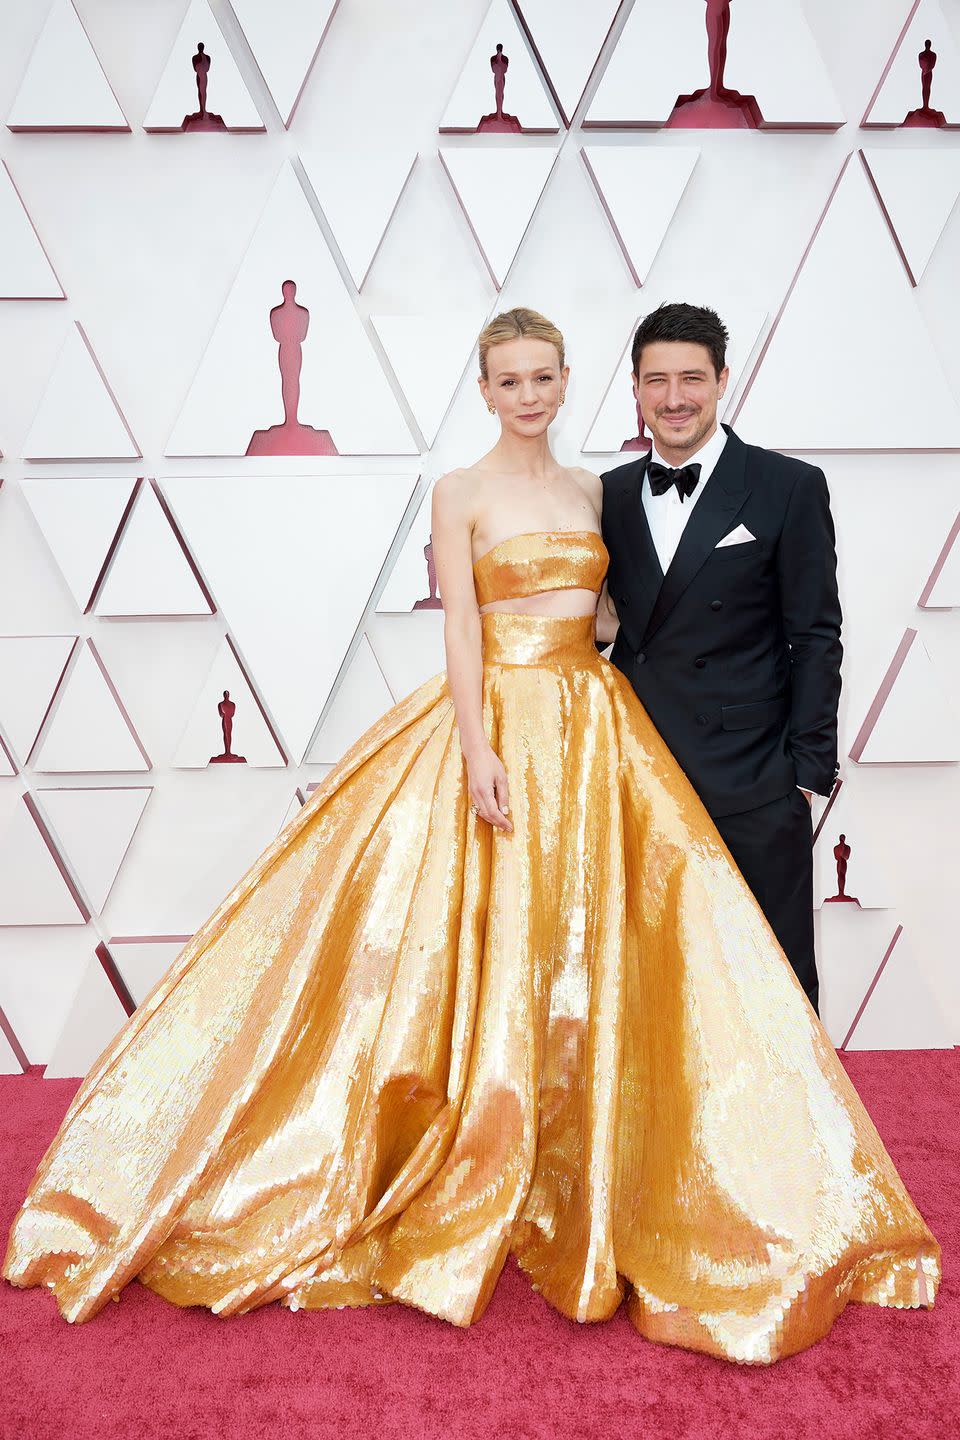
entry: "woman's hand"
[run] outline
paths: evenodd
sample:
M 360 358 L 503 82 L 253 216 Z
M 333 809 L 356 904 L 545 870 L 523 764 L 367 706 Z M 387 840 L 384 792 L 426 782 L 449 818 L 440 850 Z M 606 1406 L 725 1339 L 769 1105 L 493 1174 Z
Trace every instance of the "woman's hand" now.
M 508 817 L 509 807 L 507 775 L 503 763 L 488 744 L 466 755 L 469 789 L 474 813 L 504 833 L 512 833 L 513 827 Z

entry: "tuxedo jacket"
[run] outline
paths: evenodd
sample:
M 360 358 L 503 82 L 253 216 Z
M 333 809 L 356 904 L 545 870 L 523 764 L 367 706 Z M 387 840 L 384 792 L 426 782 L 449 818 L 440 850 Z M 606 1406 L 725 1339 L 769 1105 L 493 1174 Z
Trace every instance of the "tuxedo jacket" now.
M 648 462 L 646 456 L 603 474 L 602 534 L 610 556 L 608 587 L 621 623 L 610 658 L 626 677 L 711 815 L 719 817 L 756 808 L 785 795 L 796 785 L 827 795 L 837 776 L 837 714 L 840 690 L 841 616 L 836 577 L 835 535 L 823 471 L 802 461 L 744 443 L 725 425 L 728 437 L 719 460 L 696 502 L 666 575 L 662 572 L 640 494 Z M 742 525 L 756 538 L 717 548 L 719 540 Z

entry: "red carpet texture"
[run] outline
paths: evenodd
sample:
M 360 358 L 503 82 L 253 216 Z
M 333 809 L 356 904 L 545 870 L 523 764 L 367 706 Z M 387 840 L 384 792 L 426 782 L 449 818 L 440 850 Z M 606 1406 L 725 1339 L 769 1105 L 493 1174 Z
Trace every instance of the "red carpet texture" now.
M 462 1331 L 400 1306 L 360 1311 L 290 1312 L 274 1306 L 231 1320 L 171 1306 L 134 1282 L 92 1322 L 74 1328 L 61 1320 L 49 1293 L 0 1285 L 0 1437 L 4 1440 L 131 1440 L 205 1440 L 374 1437 L 379 1440 L 474 1440 L 480 1437 L 569 1437 L 574 1440 L 638 1437 L 754 1440 L 952 1437 L 960 1431 L 960 1320 L 955 1259 L 960 1232 L 958 1113 L 960 1109 L 960 1051 L 852 1053 L 844 1061 L 919 1208 L 944 1249 L 944 1284 L 933 1312 L 847 1307 L 828 1339 L 768 1369 L 746 1368 L 644 1342 L 621 1313 L 608 1323 L 578 1326 L 550 1310 L 510 1264 L 482 1321 Z M 0 1077 L 0 1223 L 3 1245 L 16 1207 L 78 1084 L 42 1080 L 37 1069 L 25 1077 Z

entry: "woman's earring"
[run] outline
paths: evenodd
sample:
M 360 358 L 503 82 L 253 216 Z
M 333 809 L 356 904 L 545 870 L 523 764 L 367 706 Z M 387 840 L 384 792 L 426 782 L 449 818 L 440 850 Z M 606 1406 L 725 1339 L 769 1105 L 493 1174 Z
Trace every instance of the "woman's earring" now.
M 562 392 L 559 401 L 559 405 L 563 405 L 565 401 L 565 392 Z
M 496 408 L 494 404 L 488 402 L 487 407 L 490 414 L 492 415 L 496 412 Z

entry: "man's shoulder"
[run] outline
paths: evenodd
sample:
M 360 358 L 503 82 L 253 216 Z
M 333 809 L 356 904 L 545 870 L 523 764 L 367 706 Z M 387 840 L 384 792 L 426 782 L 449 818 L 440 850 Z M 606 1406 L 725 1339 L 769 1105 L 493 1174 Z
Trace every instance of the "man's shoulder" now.
M 746 453 L 746 462 L 748 470 L 761 478 L 766 486 L 773 486 L 788 494 L 799 484 L 807 485 L 822 480 L 824 472 L 818 467 L 797 457 L 739 440 Z
M 625 463 L 601 472 L 600 477 L 604 490 L 615 488 L 625 481 L 633 479 L 639 467 L 645 463 L 646 455 L 641 454 Z

